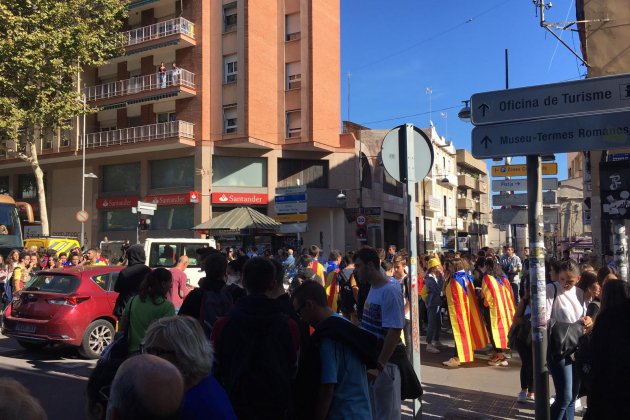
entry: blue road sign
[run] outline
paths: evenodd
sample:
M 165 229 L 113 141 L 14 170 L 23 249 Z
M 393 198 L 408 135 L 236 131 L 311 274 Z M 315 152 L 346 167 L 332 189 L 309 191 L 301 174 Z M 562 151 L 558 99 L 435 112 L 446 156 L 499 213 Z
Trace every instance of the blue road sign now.
M 287 202 L 297 202 L 306 201 L 306 196 L 307 198 L 306 192 L 302 194 L 280 195 L 275 197 L 275 201 L 276 203 Z

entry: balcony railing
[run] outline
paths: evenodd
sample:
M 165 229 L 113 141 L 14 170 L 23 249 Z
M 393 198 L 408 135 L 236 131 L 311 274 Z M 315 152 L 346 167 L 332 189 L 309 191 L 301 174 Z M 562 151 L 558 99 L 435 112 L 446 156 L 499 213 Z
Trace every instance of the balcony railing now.
M 179 69 L 179 74 L 170 70 L 165 73 L 156 73 L 124 80 L 89 87 L 84 89 L 84 93 L 88 101 L 94 101 L 101 100 L 128 95 L 176 86 L 184 86 L 193 89 L 195 88 L 195 74 L 189 71 L 183 69 Z
M 86 135 L 86 148 L 90 148 L 107 147 L 159 140 L 170 138 L 181 138 L 194 139 L 194 124 L 183 121 L 170 121 L 172 122 L 160 123 L 102 132 L 91 133 Z
M 462 174 L 458 175 L 458 187 L 463 188 L 469 188 L 471 189 L 475 187 L 475 180 L 471 175 L 465 174 Z
M 124 32 L 126 42 L 125 46 L 132 46 L 144 42 L 165 37 L 175 34 L 182 34 L 194 38 L 195 36 L 195 26 L 192 22 L 180 17 L 181 18 L 176 18 Z

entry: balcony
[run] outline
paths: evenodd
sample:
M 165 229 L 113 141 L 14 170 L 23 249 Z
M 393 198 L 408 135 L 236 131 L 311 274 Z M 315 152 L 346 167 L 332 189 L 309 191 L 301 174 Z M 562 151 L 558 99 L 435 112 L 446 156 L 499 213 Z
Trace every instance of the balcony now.
M 180 17 L 137 28 L 124 32 L 124 45 L 127 56 L 144 52 L 149 51 L 154 55 L 158 53 L 157 49 L 171 47 L 174 45 L 184 48 L 196 45 L 196 39 L 195 26 L 192 22 Z M 116 57 L 109 62 L 115 62 L 124 60 L 124 57 Z
M 473 210 L 475 205 L 474 201 L 472 199 L 468 198 L 458 198 L 457 201 L 457 209 L 462 211 L 469 210 Z
M 172 122 L 161 123 L 122 129 L 86 134 L 85 145 L 86 149 L 90 149 L 130 145 L 149 142 L 162 142 L 167 141 L 193 146 L 195 145 L 194 138 L 194 124 L 183 121 L 170 121 Z
M 158 73 L 151 74 L 89 87 L 85 88 L 83 92 L 88 100 L 92 105 L 102 107 L 121 104 L 156 102 L 162 99 L 170 98 L 174 97 L 183 98 L 195 96 L 195 74 L 181 68 L 179 75 L 174 75 L 170 70 L 165 76 Z
M 480 202 L 475 204 L 475 211 L 476 211 L 482 214 L 489 214 L 490 212 L 490 206 L 485 202 Z
M 474 178 L 470 175 L 466 174 L 461 174 L 459 175 L 458 176 L 458 187 L 461 188 L 466 188 L 471 189 L 475 188 L 476 183 Z
M 425 201 L 426 209 L 427 211 L 438 212 L 442 209 L 442 201 L 440 198 L 432 196 L 428 195 L 430 196 L 427 196 Z
M 464 149 L 460 149 L 456 151 L 456 155 L 457 165 L 467 168 L 477 173 L 488 174 L 486 163 L 484 161 L 474 158 L 468 150 Z
M 477 179 L 474 186 L 473 190 L 482 194 L 488 194 L 488 184 L 487 182 L 480 179 Z

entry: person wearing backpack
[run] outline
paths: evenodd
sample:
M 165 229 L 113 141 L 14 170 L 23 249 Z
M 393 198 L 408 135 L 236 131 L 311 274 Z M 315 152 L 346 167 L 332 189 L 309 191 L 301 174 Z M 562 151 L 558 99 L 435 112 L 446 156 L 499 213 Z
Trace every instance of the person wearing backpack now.
M 227 314 L 233 305 L 233 298 L 226 283 L 227 277 L 227 260 L 225 256 L 216 250 L 210 253 L 203 259 L 203 264 L 206 276 L 198 282 L 200 287 L 193 290 L 186 296 L 177 315 L 186 315 L 198 319 L 207 335 L 210 338 L 213 327 L 217 319 Z
M 339 308 L 343 316 L 355 325 L 359 326 L 359 320 L 357 314 L 357 301 L 359 289 L 354 273 L 355 267 L 353 259 L 354 259 L 354 251 L 348 251 L 344 257 L 345 267 L 338 274 L 339 298 Z
M 293 418 L 293 391 L 292 382 L 297 369 L 297 361 L 300 344 L 300 335 L 297 324 L 289 316 L 282 312 L 281 305 L 272 297 L 275 286 L 275 269 L 271 261 L 262 257 L 253 257 L 243 266 L 243 283 L 248 294 L 238 300 L 227 316 L 220 318 L 215 322 L 211 337 L 215 351 L 216 363 L 215 374 L 228 394 L 238 419 L 283 420 Z
M 339 284 L 338 282 L 339 278 L 341 259 L 342 261 L 341 252 L 337 250 L 334 250 L 330 253 L 328 265 L 328 270 L 326 273 L 326 278 L 325 289 L 329 307 L 335 312 L 339 312 L 338 304 L 339 294 Z

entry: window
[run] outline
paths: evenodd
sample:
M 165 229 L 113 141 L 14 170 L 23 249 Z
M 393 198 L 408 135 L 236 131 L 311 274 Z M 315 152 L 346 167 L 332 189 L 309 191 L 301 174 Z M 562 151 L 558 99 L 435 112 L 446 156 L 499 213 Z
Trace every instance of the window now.
M 1 177 L 0 178 L 0 194 L 9 194 L 9 176 L 3 176 Z
M 102 184 L 103 192 L 108 193 L 138 193 L 140 189 L 140 162 L 134 162 L 134 163 L 110 165 L 103 166 L 103 182 Z
M 233 83 L 237 81 L 238 66 L 237 65 L 237 55 L 231 55 L 224 57 L 224 64 L 225 74 L 224 83 Z
M 361 153 L 361 187 L 363 188 L 372 189 L 372 178 L 371 167 L 368 159 L 365 154 Z
M 177 120 L 175 112 L 168 112 L 166 113 L 160 113 L 156 115 L 156 121 L 157 123 L 161 123 L 172 122 Z
M 236 186 L 263 187 L 267 186 L 267 158 L 241 157 L 215 156 L 213 159 L 213 178 L 212 183 L 216 186 Z
M 235 3 L 228 5 L 224 6 L 223 12 L 224 16 L 224 33 L 235 29 L 237 24 L 237 7 Z
M 150 187 L 153 189 L 190 187 L 194 186 L 194 157 L 186 157 L 182 158 L 150 161 L 151 181 Z
M 159 206 L 151 218 L 150 230 L 164 230 L 164 231 L 177 229 L 182 230 L 190 230 L 194 225 L 194 205 L 175 205 L 173 206 Z
M 115 210 L 105 210 L 101 212 L 101 218 L 102 222 L 101 231 L 135 231 L 138 224 L 138 218 L 137 214 L 132 213 L 130 209 L 117 209 Z
M 403 185 L 397 181 L 386 172 L 388 171 L 383 170 L 383 191 L 384 193 L 400 197 L 403 197 Z
M 449 216 L 448 215 L 447 197 L 445 194 L 443 197 L 443 212 L 445 217 Z
M 20 174 L 18 177 L 18 198 L 23 199 L 38 199 L 36 179 L 34 174 Z M 46 177 L 44 174 L 44 188 L 46 188 Z
M 224 106 L 223 112 L 224 116 L 224 131 L 226 134 L 235 133 L 237 130 L 237 106 L 233 105 Z
M 26 291 L 36 291 L 52 293 L 69 294 L 75 292 L 81 283 L 80 278 L 74 276 L 68 275 L 50 274 L 52 275 L 38 274 L 27 284 Z
M 295 89 L 299 89 L 301 86 L 301 62 L 294 62 L 292 63 L 286 63 L 286 78 L 287 76 L 286 85 L 287 90 Z
M 286 41 L 300 40 L 300 13 L 294 13 L 296 14 L 286 15 L 285 20 Z
M 301 136 L 301 110 L 295 111 L 290 111 L 286 113 L 286 130 L 287 128 L 286 138 L 295 138 Z
M 47 136 L 46 137 L 43 142 L 43 149 L 46 150 L 51 150 L 53 147 L 53 141 L 51 137 Z
M 298 185 L 298 181 L 302 185 L 306 185 L 311 188 L 328 188 L 329 161 L 294 159 L 278 159 L 278 187 L 285 187 Z

